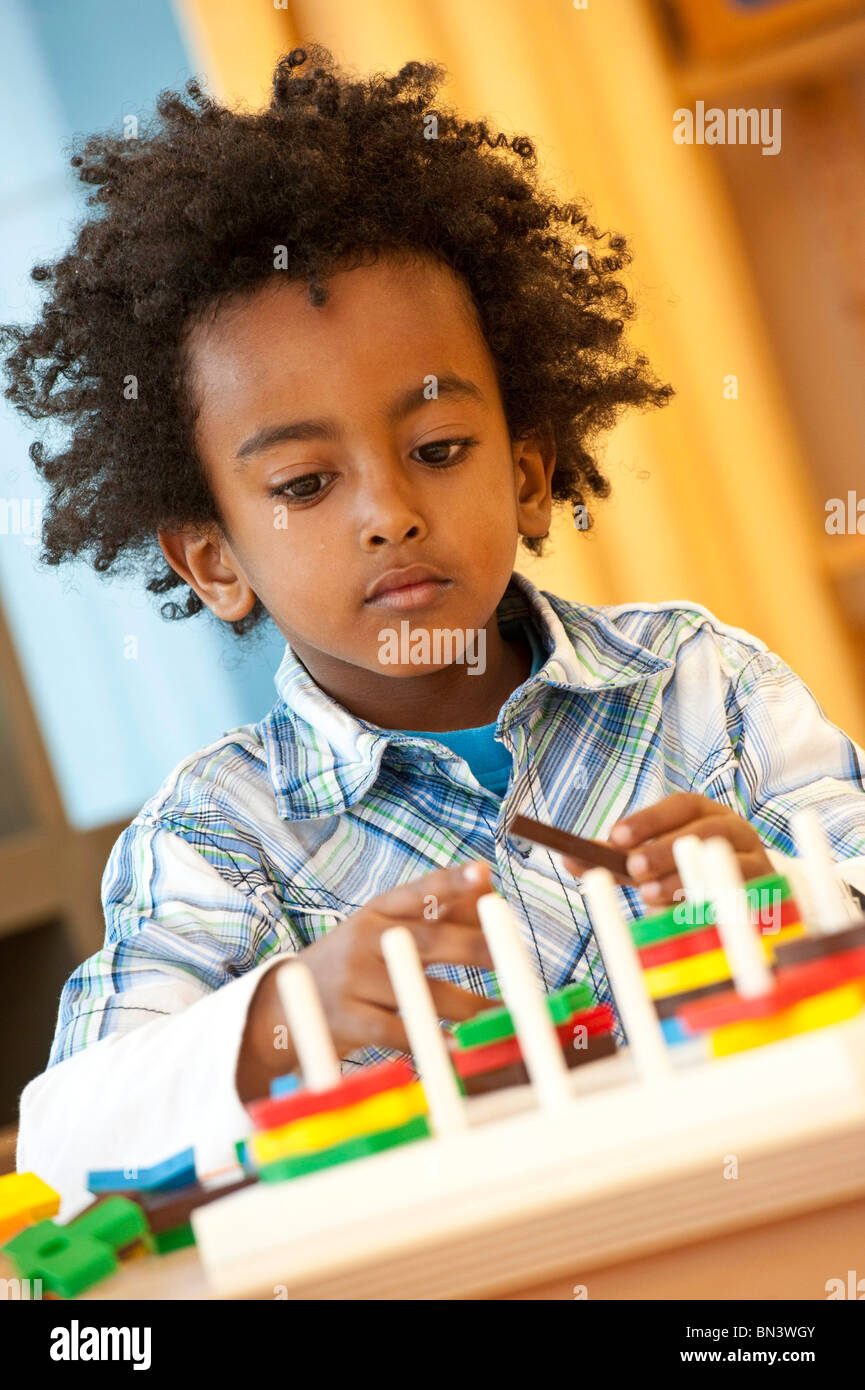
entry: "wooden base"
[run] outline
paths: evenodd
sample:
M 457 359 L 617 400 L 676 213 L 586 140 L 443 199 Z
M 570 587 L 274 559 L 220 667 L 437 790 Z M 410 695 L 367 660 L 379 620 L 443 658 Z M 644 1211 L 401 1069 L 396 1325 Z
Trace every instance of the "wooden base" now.
M 529 1087 L 467 1101 L 472 1126 L 463 1134 L 425 1141 L 286 1184 L 253 1187 L 192 1214 L 199 1251 L 214 1289 L 225 1296 L 332 1298 L 440 1298 L 488 1296 L 578 1270 L 585 1271 L 865 1194 L 865 1017 L 716 1061 L 680 1069 L 660 1084 L 637 1083 L 626 1071 L 627 1058 L 609 1058 L 571 1074 L 574 1098 L 551 1113 L 533 1108 Z M 583 1079 L 603 1071 L 621 1084 L 589 1088 Z

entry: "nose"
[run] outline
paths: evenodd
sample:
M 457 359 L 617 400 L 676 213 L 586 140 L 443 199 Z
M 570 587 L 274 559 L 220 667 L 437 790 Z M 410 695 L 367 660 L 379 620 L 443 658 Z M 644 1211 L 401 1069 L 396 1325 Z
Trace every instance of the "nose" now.
M 360 536 L 362 548 L 371 551 L 388 544 L 397 546 L 410 539 L 422 539 L 428 534 L 428 528 L 402 469 L 397 465 L 383 464 L 379 458 L 378 464 L 365 473 L 362 491 L 362 517 Z

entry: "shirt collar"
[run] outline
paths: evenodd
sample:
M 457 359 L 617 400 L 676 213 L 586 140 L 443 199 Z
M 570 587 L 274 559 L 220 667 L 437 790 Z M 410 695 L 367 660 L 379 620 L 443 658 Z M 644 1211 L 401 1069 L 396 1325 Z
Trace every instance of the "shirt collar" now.
M 290 820 L 312 819 L 338 814 L 361 799 L 377 778 L 383 756 L 408 757 L 427 746 L 432 754 L 434 740 L 422 740 L 357 719 L 319 688 L 288 643 L 274 680 L 279 699 L 259 726 L 279 815 Z M 563 600 L 538 590 L 526 577 L 515 573 L 496 611 L 503 628 L 531 620 L 540 636 L 548 657 L 537 673 L 512 693 L 500 711 L 497 733 L 527 718 L 546 688 L 594 692 L 610 691 L 636 683 L 671 667 L 674 661 L 659 656 L 626 637 L 602 609 Z

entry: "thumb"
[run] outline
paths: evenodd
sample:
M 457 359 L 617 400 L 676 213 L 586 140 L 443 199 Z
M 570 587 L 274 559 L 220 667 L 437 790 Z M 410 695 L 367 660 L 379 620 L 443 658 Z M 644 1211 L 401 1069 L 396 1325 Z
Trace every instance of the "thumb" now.
M 457 916 L 461 909 L 473 908 L 479 897 L 491 891 L 492 876 L 490 867 L 482 861 L 472 861 L 444 869 L 435 870 L 387 892 L 376 901 L 376 908 L 387 916 L 421 917 L 430 899 L 434 900 L 437 917 Z

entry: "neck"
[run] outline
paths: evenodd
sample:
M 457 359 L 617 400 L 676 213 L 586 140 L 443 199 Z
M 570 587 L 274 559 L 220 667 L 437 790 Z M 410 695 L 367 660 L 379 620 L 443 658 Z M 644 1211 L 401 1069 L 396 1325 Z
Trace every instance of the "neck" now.
M 493 723 L 510 694 L 527 679 L 531 669 L 531 649 L 523 637 L 504 640 L 494 614 L 486 628 L 485 669 L 481 672 L 459 662 L 420 676 L 390 677 L 344 662 L 299 642 L 290 644 L 320 688 L 355 717 L 384 728 L 444 732 Z

